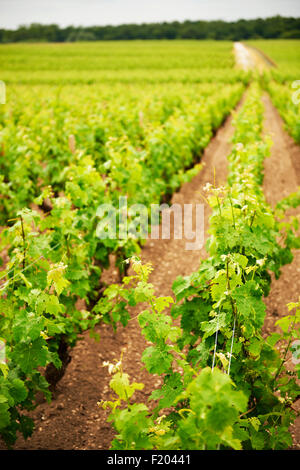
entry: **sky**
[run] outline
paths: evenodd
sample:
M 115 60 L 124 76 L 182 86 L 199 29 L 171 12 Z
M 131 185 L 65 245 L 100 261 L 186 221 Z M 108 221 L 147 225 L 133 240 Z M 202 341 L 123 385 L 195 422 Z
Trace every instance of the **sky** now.
M 75 25 L 80 26 L 99 25 L 169 21 L 197 20 L 201 19 L 205 20 L 220 19 L 229 21 L 244 18 L 268 17 L 276 15 L 300 17 L 300 0 L 162 0 L 0 0 L 0 27 L 15 29 L 20 25 L 35 22 L 46 24 L 55 23 L 61 26 Z

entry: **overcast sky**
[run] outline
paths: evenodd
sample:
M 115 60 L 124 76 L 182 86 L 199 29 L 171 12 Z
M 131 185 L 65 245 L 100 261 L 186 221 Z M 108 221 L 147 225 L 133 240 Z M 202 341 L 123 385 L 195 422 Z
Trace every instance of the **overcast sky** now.
M 63 26 L 72 25 L 96 25 L 168 21 L 177 20 L 217 19 L 234 20 L 241 18 L 252 18 L 272 16 L 278 14 L 285 16 L 300 16 L 300 0 L 0 0 L 0 27 L 15 28 L 22 24 L 37 22 L 46 24 L 55 23 Z

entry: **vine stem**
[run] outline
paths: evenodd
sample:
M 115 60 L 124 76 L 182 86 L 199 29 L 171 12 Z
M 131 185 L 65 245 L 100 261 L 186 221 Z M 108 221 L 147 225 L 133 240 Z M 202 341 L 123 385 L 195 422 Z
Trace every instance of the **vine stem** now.
M 236 310 L 235 305 L 231 296 L 230 294 L 230 299 L 233 312 L 234 320 L 232 335 L 231 346 L 229 360 L 228 371 L 228 375 L 230 375 L 231 360 L 232 356 L 233 347 L 235 332 L 236 324 L 237 314 Z M 229 259 L 227 258 L 226 268 L 227 286 L 228 292 L 230 292 L 230 288 L 229 269 Z
M 22 261 L 23 266 L 23 270 L 25 269 L 26 263 L 26 243 L 24 227 L 23 220 L 22 216 L 20 214 L 21 226 L 22 230 L 23 248 L 23 263 Z
M 231 362 L 232 356 L 233 347 L 235 332 L 236 321 L 236 317 L 234 317 L 234 323 L 233 327 L 232 336 L 230 352 L 229 360 L 228 371 L 228 375 L 230 375 Z
M 256 213 L 256 211 L 255 209 L 251 220 L 250 227 L 251 229 L 252 227 Z
M 290 330 L 289 340 L 284 353 L 283 358 L 274 377 L 273 386 L 274 387 L 277 379 L 281 372 L 283 366 L 286 360 L 286 357 L 291 345 L 292 339 L 292 332 L 294 328 L 296 321 L 296 316 L 292 324 L 292 328 Z
M 257 406 L 258 402 L 253 406 L 253 407 L 240 415 L 239 418 L 243 418 L 241 417 L 245 416 L 253 411 Z
M 229 192 L 229 197 L 231 208 L 233 223 L 234 228 L 236 228 L 235 218 L 234 213 L 232 201 L 231 194 L 231 189 Z
M 219 321 L 219 317 L 218 315 L 217 326 L 217 327 L 215 339 L 214 351 L 213 356 L 212 371 L 214 370 L 215 362 L 216 353 L 218 337 Z

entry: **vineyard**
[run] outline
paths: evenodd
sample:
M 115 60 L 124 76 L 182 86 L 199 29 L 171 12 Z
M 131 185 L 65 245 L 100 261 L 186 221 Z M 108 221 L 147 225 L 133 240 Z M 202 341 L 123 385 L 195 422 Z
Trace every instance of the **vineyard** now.
M 239 52 L 248 60 L 240 62 L 232 41 L 148 41 L 64 44 L 0 44 L 1 68 L 0 79 L 6 84 L 6 104 L 0 104 L 0 346 L 0 448 L 28 449 L 203 450 L 264 450 L 297 449 L 300 445 L 300 365 L 300 238 L 299 234 L 300 180 L 300 45 L 298 40 L 245 41 Z M 122 233 L 123 222 L 120 198 L 149 212 L 152 204 L 204 205 L 204 246 L 196 250 L 185 250 L 185 241 L 175 236 L 168 239 L 147 238 L 140 226 L 137 236 L 110 236 L 110 226 L 105 237 L 98 237 L 104 213 L 99 207 L 113 207 L 117 215 L 115 232 Z M 137 213 L 129 212 L 128 223 L 132 230 L 138 226 Z

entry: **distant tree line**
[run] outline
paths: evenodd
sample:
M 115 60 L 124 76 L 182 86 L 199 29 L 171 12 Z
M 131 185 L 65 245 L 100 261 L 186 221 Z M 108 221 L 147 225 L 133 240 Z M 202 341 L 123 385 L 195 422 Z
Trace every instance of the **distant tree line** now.
M 28 26 L 24 25 L 15 30 L 0 29 L 0 43 L 19 42 L 63 42 L 109 40 L 162 39 L 201 39 L 234 40 L 264 38 L 300 38 L 300 18 L 275 16 L 266 19 L 240 20 L 234 22 L 216 21 L 193 21 L 138 24 L 125 24 L 117 26 L 68 27 L 62 28 L 55 24 L 45 25 L 34 23 Z

